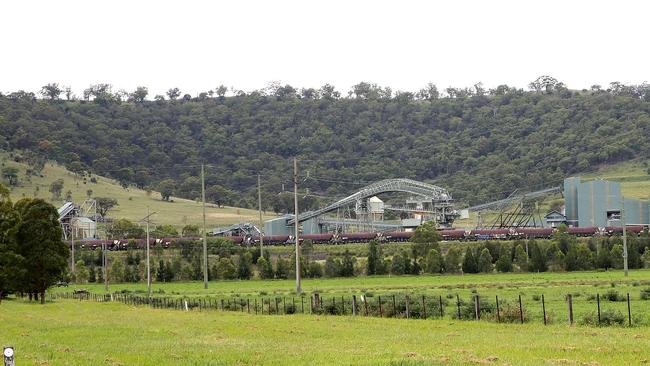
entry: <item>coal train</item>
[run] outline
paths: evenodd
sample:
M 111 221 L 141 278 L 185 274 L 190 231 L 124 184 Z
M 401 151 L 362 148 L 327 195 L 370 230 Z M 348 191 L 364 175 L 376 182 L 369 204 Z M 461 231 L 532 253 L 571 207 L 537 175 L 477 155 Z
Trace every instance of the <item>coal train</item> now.
M 448 229 L 439 231 L 443 241 L 511 240 L 522 239 L 550 239 L 558 228 L 511 228 L 507 229 Z M 357 233 L 341 233 L 309 234 L 301 235 L 300 240 L 309 240 L 316 244 L 332 244 L 361 243 L 376 240 L 383 242 L 406 242 L 413 236 L 414 232 L 359 232 Z M 146 243 L 145 239 L 98 240 L 94 239 L 75 241 L 83 248 L 96 249 L 101 248 L 105 245 L 108 250 L 125 250 L 133 246 L 143 249 Z M 623 227 L 574 227 L 567 229 L 568 234 L 579 237 L 606 236 L 622 235 Z M 201 239 L 197 237 L 186 237 L 184 238 L 159 238 L 150 240 L 150 245 L 154 247 L 170 248 L 180 246 L 184 243 L 190 243 Z M 295 243 L 295 238 L 290 235 L 269 235 L 261 237 L 265 245 L 289 245 Z M 245 236 L 225 236 L 221 237 L 230 240 L 236 245 L 254 245 L 259 243 L 259 237 Z M 640 225 L 629 225 L 625 227 L 629 233 L 640 234 L 643 230 L 648 230 L 648 226 Z

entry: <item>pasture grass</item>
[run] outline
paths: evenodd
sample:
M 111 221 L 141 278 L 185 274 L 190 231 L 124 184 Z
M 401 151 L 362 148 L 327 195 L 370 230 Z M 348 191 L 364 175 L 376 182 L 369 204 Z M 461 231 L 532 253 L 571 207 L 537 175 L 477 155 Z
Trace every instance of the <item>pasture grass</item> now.
M 112 209 L 109 213 L 110 217 L 116 219 L 125 218 L 134 222 L 139 222 L 147 213 L 147 205 L 151 212 L 156 212 L 152 220 L 157 224 L 170 224 L 180 229 L 187 224 L 193 224 L 202 225 L 202 206 L 200 202 L 176 197 L 172 197 L 173 202 L 163 201 L 159 192 L 153 191 L 149 193 L 131 186 L 126 189 L 119 185 L 117 181 L 104 177 L 92 175 L 97 179 L 97 183 L 91 183 L 89 179 L 84 180 L 69 171 L 64 167 L 49 161 L 45 166 L 41 176 L 33 176 L 28 179 L 25 175 L 27 165 L 9 160 L 9 154 L 0 154 L 0 160 L 7 166 L 13 166 L 19 168 L 19 186 L 11 188 L 11 198 L 14 202 L 22 198 L 29 197 L 41 198 L 51 203 L 57 208 L 62 205 L 62 201 L 53 199 L 49 189 L 51 183 L 58 179 L 64 179 L 63 198 L 69 189 L 72 193 L 72 198 L 74 203 L 82 203 L 87 197 L 87 190 L 92 189 L 92 197 L 111 197 L 116 199 L 119 205 Z M 248 209 L 232 207 L 218 207 L 210 203 L 206 208 L 206 220 L 208 228 L 229 225 L 242 222 L 259 222 L 258 211 Z M 264 220 L 277 217 L 270 213 L 264 213 Z
M 647 349 L 650 345 L 650 328 L 619 328 L 569 327 L 563 323 L 546 326 L 539 324 L 499 324 L 483 321 L 429 320 L 415 320 L 341 316 L 289 315 L 284 316 L 252 315 L 234 312 L 165 310 L 131 306 L 118 303 L 99 303 L 62 300 L 40 305 L 19 300 L 11 300 L 0 303 L 0 343 L 15 346 L 16 364 L 23 365 L 350 365 L 634 365 L 648 363 Z
M 305 297 L 318 292 L 327 304 L 333 297 L 335 302 L 344 301 L 350 305 L 352 295 L 367 295 L 371 307 L 376 306 L 380 295 L 385 303 L 393 295 L 402 298 L 408 294 L 414 303 L 414 309 L 418 307 L 422 296 L 435 304 L 440 297 L 444 301 L 445 317 L 451 320 L 456 314 L 456 295 L 465 303 L 470 303 L 473 296 L 478 295 L 484 307 L 495 307 L 497 295 L 502 308 L 508 306 L 518 308 L 518 300 L 521 295 L 525 315 L 531 322 L 542 323 L 544 318 L 541 298 L 543 294 L 548 321 L 554 323 L 567 323 L 567 309 L 566 296 L 570 293 L 573 297 L 574 317 L 577 323 L 597 309 L 596 294 L 601 296 L 601 310 L 615 310 L 624 315 L 627 323 L 627 308 L 626 295 L 630 294 L 632 319 L 635 326 L 650 326 L 650 300 L 642 299 L 642 292 L 650 286 L 650 270 L 633 270 L 626 279 L 621 271 L 593 272 L 489 274 L 398 276 L 366 276 L 347 278 L 319 279 L 303 279 L 302 287 Z M 251 301 L 274 298 L 284 299 L 289 303 L 295 299 L 301 301 L 295 290 L 295 280 L 278 280 L 211 281 L 207 290 L 203 288 L 203 282 L 188 282 L 154 283 L 152 289 L 154 296 L 172 298 L 202 298 L 215 300 L 215 304 L 221 299 L 247 299 Z M 109 284 L 109 292 L 122 292 L 146 296 L 146 283 Z M 95 293 L 104 293 L 104 284 L 85 284 L 52 289 L 53 292 L 68 292 L 82 288 Z M 615 292 L 619 297 L 618 301 L 609 301 L 606 296 L 608 292 Z

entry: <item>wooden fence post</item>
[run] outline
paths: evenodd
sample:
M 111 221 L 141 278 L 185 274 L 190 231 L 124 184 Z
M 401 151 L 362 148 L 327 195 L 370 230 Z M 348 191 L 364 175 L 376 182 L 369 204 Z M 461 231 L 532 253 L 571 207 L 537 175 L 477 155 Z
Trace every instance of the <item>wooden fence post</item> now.
M 522 325 L 524 321 L 523 314 L 523 309 L 522 304 L 521 295 L 519 295 L 519 301 L 520 317 L 520 321 Z
M 254 303 L 254 307 L 255 313 L 257 316 L 258 312 L 258 309 L 257 298 L 255 298 Z
M 476 320 L 480 320 L 480 303 L 479 296 L 477 293 L 474 297 L 475 318 Z
M 457 293 L 457 312 L 459 321 L 461 319 L 461 315 L 460 302 L 459 296 Z
M 345 303 L 344 298 L 345 297 L 341 296 L 342 312 L 343 315 L 345 315 Z
M 439 299 L 440 314 L 441 318 L 444 317 L 444 313 L 443 306 L 442 297 L 440 294 Z
M 352 295 L 352 315 L 354 316 L 358 315 L 356 313 L 356 295 Z
M 547 320 L 545 306 L 545 299 L 543 293 L 541 296 L 543 310 L 544 324 L 545 325 L 547 325 Z
M 368 301 L 367 296 L 364 295 L 363 297 L 365 312 L 365 316 L 368 316 L 369 312 L 368 311 Z
M 571 326 L 573 323 L 573 314 L 572 295 L 570 294 L 567 295 L 568 311 L 568 317 L 569 325 Z
M 426 300 L 425 295 L 422 295 L 422 310 L 423 308 L 422 314 L 422 318 L 426 319 Z
M 630 326 L 632 325 L 631 318 L 631 314 L 630 297 L 628 292 L 627 294 L 627 298 L 628 316 L 628 325 Z
M 598 323 L 599 327 L 601 324 L 601 316 L 600 299 L 599 294 L 598 292 L 596 297 L 597 303 L 597 307 Z
M 497 318 L 497 322 L 500 322 L 500 311 L 498 295 L 495 295 L 496 304 Z
M 383 317 L 382 305 L 381 296 L 378 296 L 378 303 L 379 313 L 380 317 Z
M 396 317 L 397 317 L 396 306 L 396 302 L 395 295 L 392 295 L 393 309 L 393 316 Z
M 410 317 L 410 310 L 409 297 L 407 294 L 405 298 L 405 302 L 406 318 L 409 319 Z

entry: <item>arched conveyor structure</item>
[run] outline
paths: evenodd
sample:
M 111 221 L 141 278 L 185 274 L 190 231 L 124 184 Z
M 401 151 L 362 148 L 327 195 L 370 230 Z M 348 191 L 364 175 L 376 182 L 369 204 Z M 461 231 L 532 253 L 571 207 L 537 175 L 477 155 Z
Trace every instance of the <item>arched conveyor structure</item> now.
M 376 182 L 365 187 L 353 194 L 328 206 L 318 210 L 304 213 L 299 216 L 299 222 L 303 222 L 310 219 L 318 217 L 335 210 L 357 204 L 363 200 L 383 193 L 396 192 L 402 192 L 424 197 L 427 201 L 431 199 L 432 205 L 432 210 L 435 211 L 438 222 L 446 222 L 449 220 L 453 221 L 457 214 L 453 209 L 452 202 L 452 197 L 446 189 L 433 185 L 408 179 L 398 178 L 400 179 L 387 179 Z M 295 219 L 291 217 L 287 222 L 288 225 L 294 225 Z

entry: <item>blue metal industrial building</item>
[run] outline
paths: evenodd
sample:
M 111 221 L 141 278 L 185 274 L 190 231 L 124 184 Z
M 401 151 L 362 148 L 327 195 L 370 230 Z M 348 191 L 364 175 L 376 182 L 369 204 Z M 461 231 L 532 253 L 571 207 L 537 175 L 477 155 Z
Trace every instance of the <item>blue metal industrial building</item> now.
M 565 213 L 568 225 L 576 227 L 595 227 L 622 226 L 621 213 L 622 207 L 626 225 L 648 225 L 650 221 L 650 205 L 648 201 L 633 199 L 623 198 L 621 191 L 620 183 L 603 180 L 594 180 L 582 182 L 579 176 L 564 179 Z

